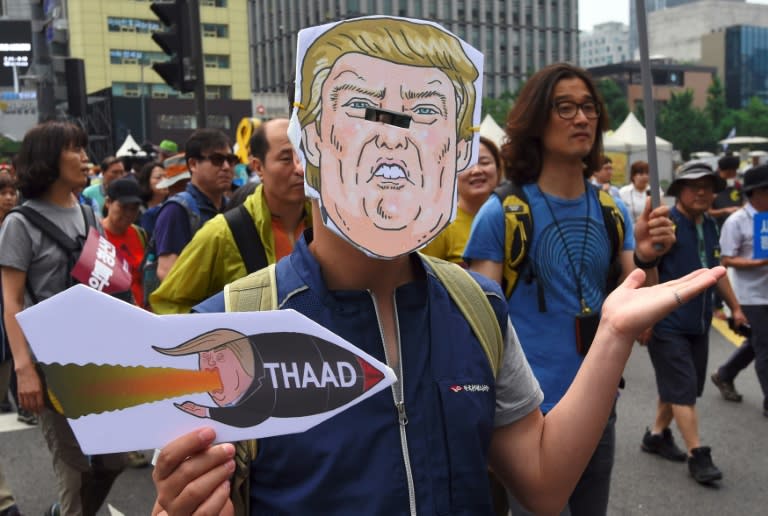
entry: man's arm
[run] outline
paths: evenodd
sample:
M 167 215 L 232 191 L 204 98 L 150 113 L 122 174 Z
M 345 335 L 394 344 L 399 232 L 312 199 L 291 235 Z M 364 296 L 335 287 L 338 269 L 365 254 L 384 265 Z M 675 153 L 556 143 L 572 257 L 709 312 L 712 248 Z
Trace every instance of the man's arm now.
M 171 253 L 172 254 L 165 254 L 158 257 L 158 261 L 157 274 L 158 278 L 161 282 L 164 281 L 178 259 L 180 255 Z
M 496 195 L 491 195 L 475 217 L 463 255 L 465 261 L 469 266 L 470 270 L 477 272 L 501 284 L 503 276 L 503 261 L 505 257 L 505 222 L 504 213 L 501 202 Z
M 739 303 L 733 290 L 727 275 L 721 278 L 718 282 L 716 288 L 719 294 L 727 305 L 730 308 L 735 325 L 738 326 L 749 323 L 746 317 L 742 311 Z
M 643 213 L 637 219 L 634 224 L 635 247 L 633 252 L 639 263 L 652 263 L 668 252 L 676 241 L 674 222 L 669 218 L 669 207 L 663 205 L 651 210 L 651 201 L 648 197 Z M 625 251 L 621 255 L 622 271 L 621 281 L 623 281 L 631 271 L 635 269 L 635 260 L 632 253 Z M 646 275 L 646 286 L 658 284 L 658 271 L 656 267 L 645 269 Z
M 729 207 L 717 208 L 711 208 L 708 210 L 708 214 L 713 217 L 717 218 L 722 217 L 726 217 L 740 209 L 740 206 L 727 206 Z
M 165 279 L 184 248 L 192 237 L 189 219 L 186 209 L 177 202 L 167 202 L 161 209 L 158 215 L 154 235 L 158 260 L 157 275 L 161 282 Z
M 608 418 L 622 372 L 631 351 L 634 336 L 679 306 L 675 294 L 687 301 L 714 284 L 726 271 L 721 267 L 709 270 L 700 270 L 679 279 L 651 287 L 639 288 L 645 282 L 645 274 L 635 270 L 606 300 L 603 306 L 601 322 L 591 348 L 573 382 L 563 398 L 544 418 L 538 409 L 519 420 L 495 430 L 490 451 L 491 467 L 521 502 L 536 513 L 556 513 L 562 509 L 582 473 L 598 442 Z
M 745 269 L 760 267 L 768 265 L 768 258 L 764 259 L 758 259 L 735 256 L 723 256 L 721 259 L 721 264 L 726 267 L 729 267 Z
M 472 260 L 469 267 L 471 271 L 476 272 L 490 279 L 495 281 L 501 285 L 502 280 L 503 266 L 501 263 L 490 260 Z

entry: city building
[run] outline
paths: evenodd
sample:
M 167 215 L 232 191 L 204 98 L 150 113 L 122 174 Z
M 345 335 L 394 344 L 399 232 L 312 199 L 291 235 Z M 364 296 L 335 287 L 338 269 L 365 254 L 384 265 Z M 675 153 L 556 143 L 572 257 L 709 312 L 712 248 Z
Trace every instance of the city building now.
M 768 104 L 768 27 L 760 27 L 744 25 L 736 25 L 702 36 L 702 64 L 717 67 L 719 77 L 724 81 L 726 103 L 729 108 L 739 109 L 746 106 L 754 96 Z
M 768 5 L 747 3 L 742 0 L 701 0 L 650 13 L 648 18 L 650 54 L 687 62 L 699 62 L 705 57 L 702 52 L 702 36 L 735 25 L 746 25 L 768 27 Z
M 716 68 L 712 66 L 691 65 L 675 63 L 670 60 L 654 60 L 650 63 L 653 79 L 653 97 L 657 113 L 659 107 L 670 99 L 672 93 L 679 93 L 689 89 L 693 91 L 693 105 L 698 108 L 702 108 L 706 105 L 707 91 L 716 72 Z M 642 84 L 640 68 L 640 62 L 634 61 L 591 68 L 587 69 L 596 80 L 611 78 L 625 93 L 630 111 L 634 111 L 643 100 Z
M 37 122 L 38 117 L 36 91 L 25 84 L 24 77 L 29 74 L 32 57 L 32 32 L 30 19 L 30 11 L 28 3 L 15 5 L 0 1 L 0 141 L 7 138 L 17 141 L 21 140 L 26 131 Z M 9 158 L 0 150 L 0 161 Z
M 629 50 L 629 27 L 625 24 L 618 22 L 606 22 L 594 26 L 592 32 L 582 32 L 579 36 L 579 65 L 586 68 L 630 61 L 631 57 Z
M 630 59 L 639 59 L 639 49 L 636 5 L 635 0 L 629 1 L 630 14 L 629 18 L 630 22 L 629 30 L 630 38 Z M 665 9 L 669 7 L 675 7 L 684 4 L 699 1 L 697 0 L 649 0 L 645 1 L 646 11 L 648 13 Z M 742 2 L 745 0 L 732 0 Z M 647 20 L 649 25 L 651 23 Z
M 266 108 L 267 113 L 285 115 L 286 95 L 295 74 L 295 51 L 298 31 L 303 28 L 342 19 L 374 14 L 391 15 L 433 20 L 470 43 L 485 55 L 484 97 L 497 97 L 506 92 L 514 92 L 529 74 L 550 63 L 558 61 L 576 62 L 578 51 L 578 0 L 472 0 L 280 0 L 248 0 L 251 17 L 254 104 Z
M 152 63 L 165 61 L 169 58 L 151 38 L 152 32 L 163 30 L 164 26 L 150 8 L 151 0 L 47 0 L 43 3 L 48 23 L 45 30 L 55 74 L 55 96 L 59 103 L 66 101 L 68 91 L 78 87 L 77 81 L 66 80 L 65 65 L 67 58 L 78 58 L 84 61 L 84 82 L 92 105 L 97 100 L 107 99 L 110 107 L 102 112 L 111 117 L 111 144 L 104 147 L 114 149 L 130 133 L 140 143 L 147 140 L 156 142 L 168 138 L 183 142 L 197 124 L 192 94 L 181 94 L 165 84 L 152 68 Z M 248 37 L 248 10 L 245 0 L 199 0 L 205 82 L 208 112 L 207 126 L 220 128 L 233 134 L 241 118 L 251 114 L 251 72 Z M 30 0 L 1 0 L 0 7 L 4 16 L 31 19 Z

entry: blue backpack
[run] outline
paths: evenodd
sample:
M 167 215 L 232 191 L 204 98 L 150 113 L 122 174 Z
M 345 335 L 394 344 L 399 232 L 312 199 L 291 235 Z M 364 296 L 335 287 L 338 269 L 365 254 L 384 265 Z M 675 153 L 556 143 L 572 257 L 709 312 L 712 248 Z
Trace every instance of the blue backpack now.
M 159 287 L 160 281 L 157 275 L 158 257 L 157 255 L 155 233 L 153 232 L 152 236 L 146 248 L 145 255 L 140 267 L 142 274 L 144 304 L 145 308 L 150 306 L 149 299 L 150 295 Z M 182 206 L 185 210 L 188 216 L 190 230 L 190 234 L 194 235 L 201 225 L 201 218 L 198 204 L 192 195 L 185 191 L 174 195 L 165 201 L 161 207 L 157 212 L 158 214 L 167 203 L 176 203 Z

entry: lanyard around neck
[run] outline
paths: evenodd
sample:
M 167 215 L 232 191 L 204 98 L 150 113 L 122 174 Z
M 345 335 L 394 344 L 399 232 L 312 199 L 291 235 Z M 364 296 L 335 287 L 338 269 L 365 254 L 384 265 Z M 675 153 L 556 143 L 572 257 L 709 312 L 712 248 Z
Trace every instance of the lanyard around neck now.
M 582 278 L 587 237 L 589 226 L 590 212 L 591 204 L 589 196 L 589 191 L 592 187 L 585 183 L 585 192 L 586 212 L 581 252 L 578 272 L 576 269 L 575 260 L 564 236 L 562 228 L 548 199 L 547 195 L 539 189 L 552 218 L 565 251 L 572 272 L 574 276 L 577 293 L 580 303 L 582 313 L 586 314 L 592 311 L 585 301 L 581 284 L 581 278 Z

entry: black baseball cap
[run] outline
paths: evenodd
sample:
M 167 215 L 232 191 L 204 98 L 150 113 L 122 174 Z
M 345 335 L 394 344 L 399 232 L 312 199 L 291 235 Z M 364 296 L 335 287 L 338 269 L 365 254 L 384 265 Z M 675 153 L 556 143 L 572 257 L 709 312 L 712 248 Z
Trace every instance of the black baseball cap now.
M 141 190 L 135 179 L 129 178 L 120 178 L 110 183 L 107 188 L 107 196 L 114 201 L 118 201 L 123 204 L 142 203 Z

